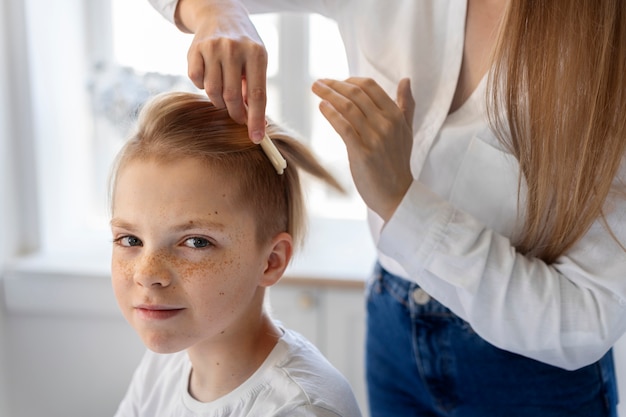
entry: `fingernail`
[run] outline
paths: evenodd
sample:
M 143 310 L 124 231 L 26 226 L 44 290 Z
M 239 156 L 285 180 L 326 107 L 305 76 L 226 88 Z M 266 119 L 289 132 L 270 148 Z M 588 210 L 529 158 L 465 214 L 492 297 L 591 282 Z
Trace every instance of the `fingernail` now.
M 259 143 L 263 140 L 264 136 L 264 134 L 263 132 L 259 130 L 256 130 L 252 132 L 252 134 L 251 138 L 254 143 Z

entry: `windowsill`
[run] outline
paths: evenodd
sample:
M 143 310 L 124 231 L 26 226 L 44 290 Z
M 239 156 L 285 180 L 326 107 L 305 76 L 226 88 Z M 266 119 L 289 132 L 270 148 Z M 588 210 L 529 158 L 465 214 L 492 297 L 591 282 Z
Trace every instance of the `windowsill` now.
M 4 281 L 5 304 L 9 313 L 34 314 L 55 314 L 92 315 L 116 317 L 120 315 L 110 284 L 109 249 L 99 248 L 90 252 L 74 253 L 36 254 L 16 260 L 7 270 Z M 312 219 L 309 229 L 308 239 L 304 249 L 295 256 L 282 281 L 291 284 L 301 281 L 309 285 L 326 285 L 354 287 L 362 286 L 371 272 L 376 255 L 366 221 L 327 219 Z

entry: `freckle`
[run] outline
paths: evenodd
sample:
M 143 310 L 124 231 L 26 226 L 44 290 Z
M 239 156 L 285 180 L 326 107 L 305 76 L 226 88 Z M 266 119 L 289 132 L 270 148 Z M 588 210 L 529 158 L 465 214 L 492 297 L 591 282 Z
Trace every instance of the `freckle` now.
M 217 210 L 213 212 L 215 213 L 213 214 L 216 214 L 217 216 L 218 212 Z
M 218 362 L 216 362 L 216 365 L 218 366 L 221 364 Z
M 220 297 L 221 296 L 225 295 L 225 293 L 223 292 L 219 292 Z

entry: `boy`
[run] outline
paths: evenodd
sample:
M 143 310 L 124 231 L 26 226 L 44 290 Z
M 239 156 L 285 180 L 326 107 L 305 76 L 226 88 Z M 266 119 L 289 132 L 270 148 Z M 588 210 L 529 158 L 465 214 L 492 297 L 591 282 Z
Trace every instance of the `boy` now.
M 265 289 L 280 279 L 302 234 L 305 218 L 297 166 L 335 186 L 340 187 L 302 145 L 270 122 L 266 130 L 286 160 L 287 166 L 273 166 L 261 147 L 249 141 L 246 127 L 231 121 L 226 110 L 218 109 L 202 96 L 186 93 L 169 93 L 157 97 L 142 110 L 136 132 L 119 154 L 111 184 L 113 250 L 112 255 L 112 278 L 114 291 L 122 312 L 149 349 L 135 373 L 129 389 L 117 412 L 117 417 L 134 416 L 361 416 L 356 401 L 345 378 L 303 337 L 273 321 L 264 309 Z

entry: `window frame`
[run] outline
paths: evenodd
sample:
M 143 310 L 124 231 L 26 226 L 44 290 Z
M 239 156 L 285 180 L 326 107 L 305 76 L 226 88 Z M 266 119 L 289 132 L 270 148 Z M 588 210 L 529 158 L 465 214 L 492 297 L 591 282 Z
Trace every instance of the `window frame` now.
M 34 164 L 34 143 L 30 112 L 30 95 L 28 75 L 28 59 L 25 52 L 27 39 L 24 24 L 24 10 L 21 3 L 5 2 L 0 11 L 0 61 L 8 63 L 0 68 L 0 91 L 5 92 L 0 99 L 0 228 L 3 232 L 0 237 L 0 266 L 19 254 L 35 251 L 39 243 L 39 231 L 37 213 L 37 197 L 35 172 L 32 168 Z

